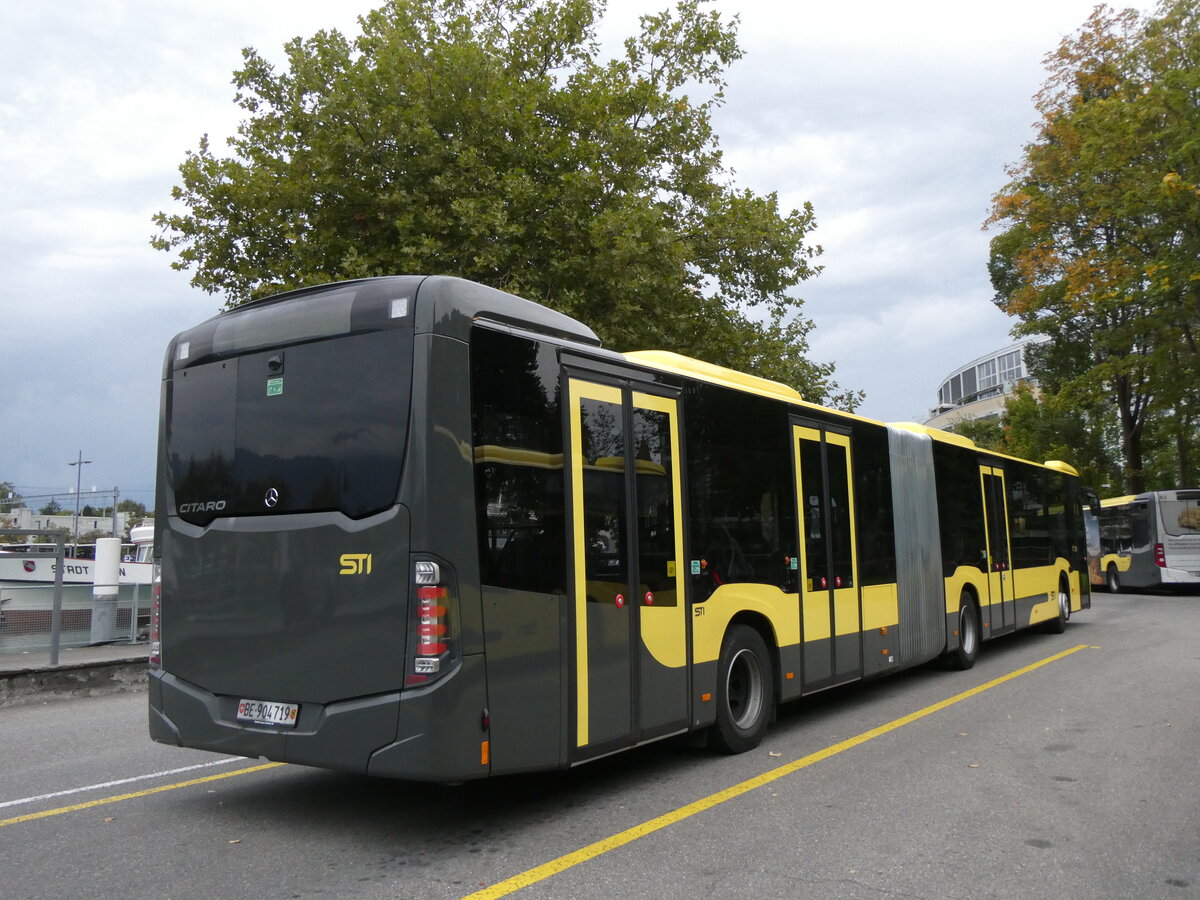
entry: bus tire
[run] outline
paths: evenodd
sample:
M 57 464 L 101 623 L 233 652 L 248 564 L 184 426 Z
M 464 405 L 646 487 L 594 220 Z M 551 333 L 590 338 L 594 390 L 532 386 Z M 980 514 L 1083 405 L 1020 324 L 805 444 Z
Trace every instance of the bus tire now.
M 730 754 L 745 752 L 759 745 L 771 719 L 774 700 L 773 666 L 766 644 L 758 631 L 748 625 L 734 625 L 727 633 L 723 642 L 718 669 L 716 724 L 709 731 L 709 746 Z
M 969 591 L 964 590 L 960 599 L 960 607 L 958 617 L 958 647 L 947 655 L 947 662 L 952 669 L 967 670 L 973 666 L 977 658 L 981 638 L 980 615 L 973 596 Z
M 1058 590 L 1058 615 L 1045 623 L 1045 631 L 1054 634 L 1060 634 L 1065 631 L 1071 614 L 1070 605 L 1070 594 L 1066 585 L 1060 583 Z
M 1110 563 L 1107 568 L 1106 577 L 1106 587 L 1109 593 L 1116 594 L 1121 592 L 1121 586 L 1118 571 L 1114 563 Z

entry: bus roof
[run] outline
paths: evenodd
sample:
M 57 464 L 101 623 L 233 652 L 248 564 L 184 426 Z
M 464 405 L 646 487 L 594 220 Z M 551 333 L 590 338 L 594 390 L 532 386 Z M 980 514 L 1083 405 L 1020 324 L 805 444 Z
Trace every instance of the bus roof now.
M 978 449 L 976 444 L 970 439 L 962 435 L 911 422 L 888 423 L 891 427 L 919 434 L 924 434 L 935 440 L 969 449 Z
M 741 372 L 669 351 L 655 350 L 625 352 L 619 355 L 628 360 L 654 369 L 692 378 L 735 390 L 785 402 L 842 418 L 880 425 L 885 423 L 853 413 L 816 404 L 806 400 L 797 390 L 781 382 Z
M 668 351 L 654 350 L 626 352 L 624 358 L 658 369 L 703 380 L 712 383 L 792 403 L 804 403 L 802 395 L 792 387 L 772 380 L 740 372 Z
M 1040 463 L 981 447 L 965 436 L 912 422 L 900 422 L 888 424 L 892 427 L 920 434 L 925 434 L 937 441 L 969 449 L 977 450 L 988 455 L 1023 463 L 1037 465 L 1077 477 L 1080 473 L 1070 464 L 1060 460 L 1050 460 Z
M 1127 495 L 1118 497 L 1104 499 L 1100 501 L 1101 508 L 1106 508 L 1126 505 L 1136 500 L 1139 495 Z

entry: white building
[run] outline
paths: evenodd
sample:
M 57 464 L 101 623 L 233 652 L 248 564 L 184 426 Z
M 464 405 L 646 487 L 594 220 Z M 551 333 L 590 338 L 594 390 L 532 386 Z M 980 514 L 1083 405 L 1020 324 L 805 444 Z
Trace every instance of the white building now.
M 1025 348 L 1032 342 L 1026 341 L 1009 346 L 976 359 L 952 371 L 942 382 L 939 388 L 937 405 L 931 410 L 925 424 L 935 428 L 945 428 L 958 422 L 999 416 L 1003 414 L 1006 398 L 1021 382 L 1037 384 L 1029 375 L 1025 359 Z
M 73 538 L 75 531 L 75 516 L 72 510 L 52 515 L 41 514 L 28 507 L 17 507 L 0 513 L 0 528 L 39 530 L 63 529 Z M 78 534 L 83 535 L 93 531 L 101 531 L 111 535 L 113 531 L 113 516 L 86 516 L 80 513 L 78 525 Z M 124 536 L 128 524 L 128 512 L 117 512 L 117 537 Z

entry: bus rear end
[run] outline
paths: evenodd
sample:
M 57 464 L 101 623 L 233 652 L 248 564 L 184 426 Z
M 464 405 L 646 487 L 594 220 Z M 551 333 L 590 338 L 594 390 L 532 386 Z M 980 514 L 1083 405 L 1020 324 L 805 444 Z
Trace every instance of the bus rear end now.
M 231 311 L 181 335 L 171 344 L 165 370 L 160 438 L 157 541 L 161 573 L 161 601 L 156 603 L 150 686 L 150 732 L 154 740 L 238 755 L 360 772 L 436 780 L 458 780 L 488 773 L 481 751 L 479 713 L 485 706 L 482 678 L 464 676 L 454 568 L 444 560 L 414 549 L 412 515 L 400 498 L 410 440 L 415 346 L 414 309 L 420 278 L 390 278 L 348 283 L 286 295 Z M 440 738 L 461 730 L 450 752 Z
M 1158 514 L 1157 533 L 1158 540 L 1153 549 L 1155 563 L 1163 585 L 1200 587 L 1200 490 L 1161 491 L 1157 495 L 1157 510 Z

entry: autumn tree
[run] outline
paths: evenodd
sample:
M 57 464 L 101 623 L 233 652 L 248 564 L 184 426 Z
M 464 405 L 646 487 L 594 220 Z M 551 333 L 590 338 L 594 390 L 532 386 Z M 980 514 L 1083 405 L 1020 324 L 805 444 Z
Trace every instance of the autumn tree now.
M 734 185 L 712 128 L 711 113 L 722 100 L 726 68 L 742 56 L 733 21 L 703 9 L 706 0 L 683 0 L 673 10 L 640 17 L 640 29 L 611 60 L 601 56 L 596 28 L 605 0 L 395 0 L 359 19 L 361 34 L 351 40 L 334 29 L 286 44 L 286 67 L 279 71 L 255 49 L 244 50 L 244 66 L 234 74 L 237 104 L 246 115 L 223 157 L 205 139 L 185 158 L 173 197 L 186 211 L 160 212 L 154 246 L 177 254 L 173 267 L 191 271 L 194 286 L 226 295 L 231 306 L 267 293 L 338 279 L 400 273 L 439 273 L 464 276 L 550 305 L 591 325 L 613 349 L 666 348 L 794 384 L 813 400 L 836 393 L 831 367 L 805 359 L 810 325 L 790 291 L 818 271 L 812 206 L 782 212 L 775 193 L 759 195 Z M 840 401 L 853 406 L 859 395 L 847 392 Z
M 1023 160 L 1009 169 L 1010 183 L 995 196 L 989 224 L 1004 229 L 992 239 L 989 268 L 999 307 L 1020 319 L 1018 333 L 1047 335 L 1049 348 L 1033 371 L 1045 392 L 1063 406 L 1107 404 L 1118 420 L 1125 491 L 1140 491 L 1146 485 L 1147 436 L 1178 441 L 1177 459 L 1187 461 L 1197 441 L 1197 330 L 1200 326 L 1200 118 L 1200 10 L 1197 0 L 1163 0 L 1151 18 L 1099 6 L 1080 30 L 1046 58 L 1049 78 L 1035 100 L 1040 116 L 1036 139 L 1026 146 Z

